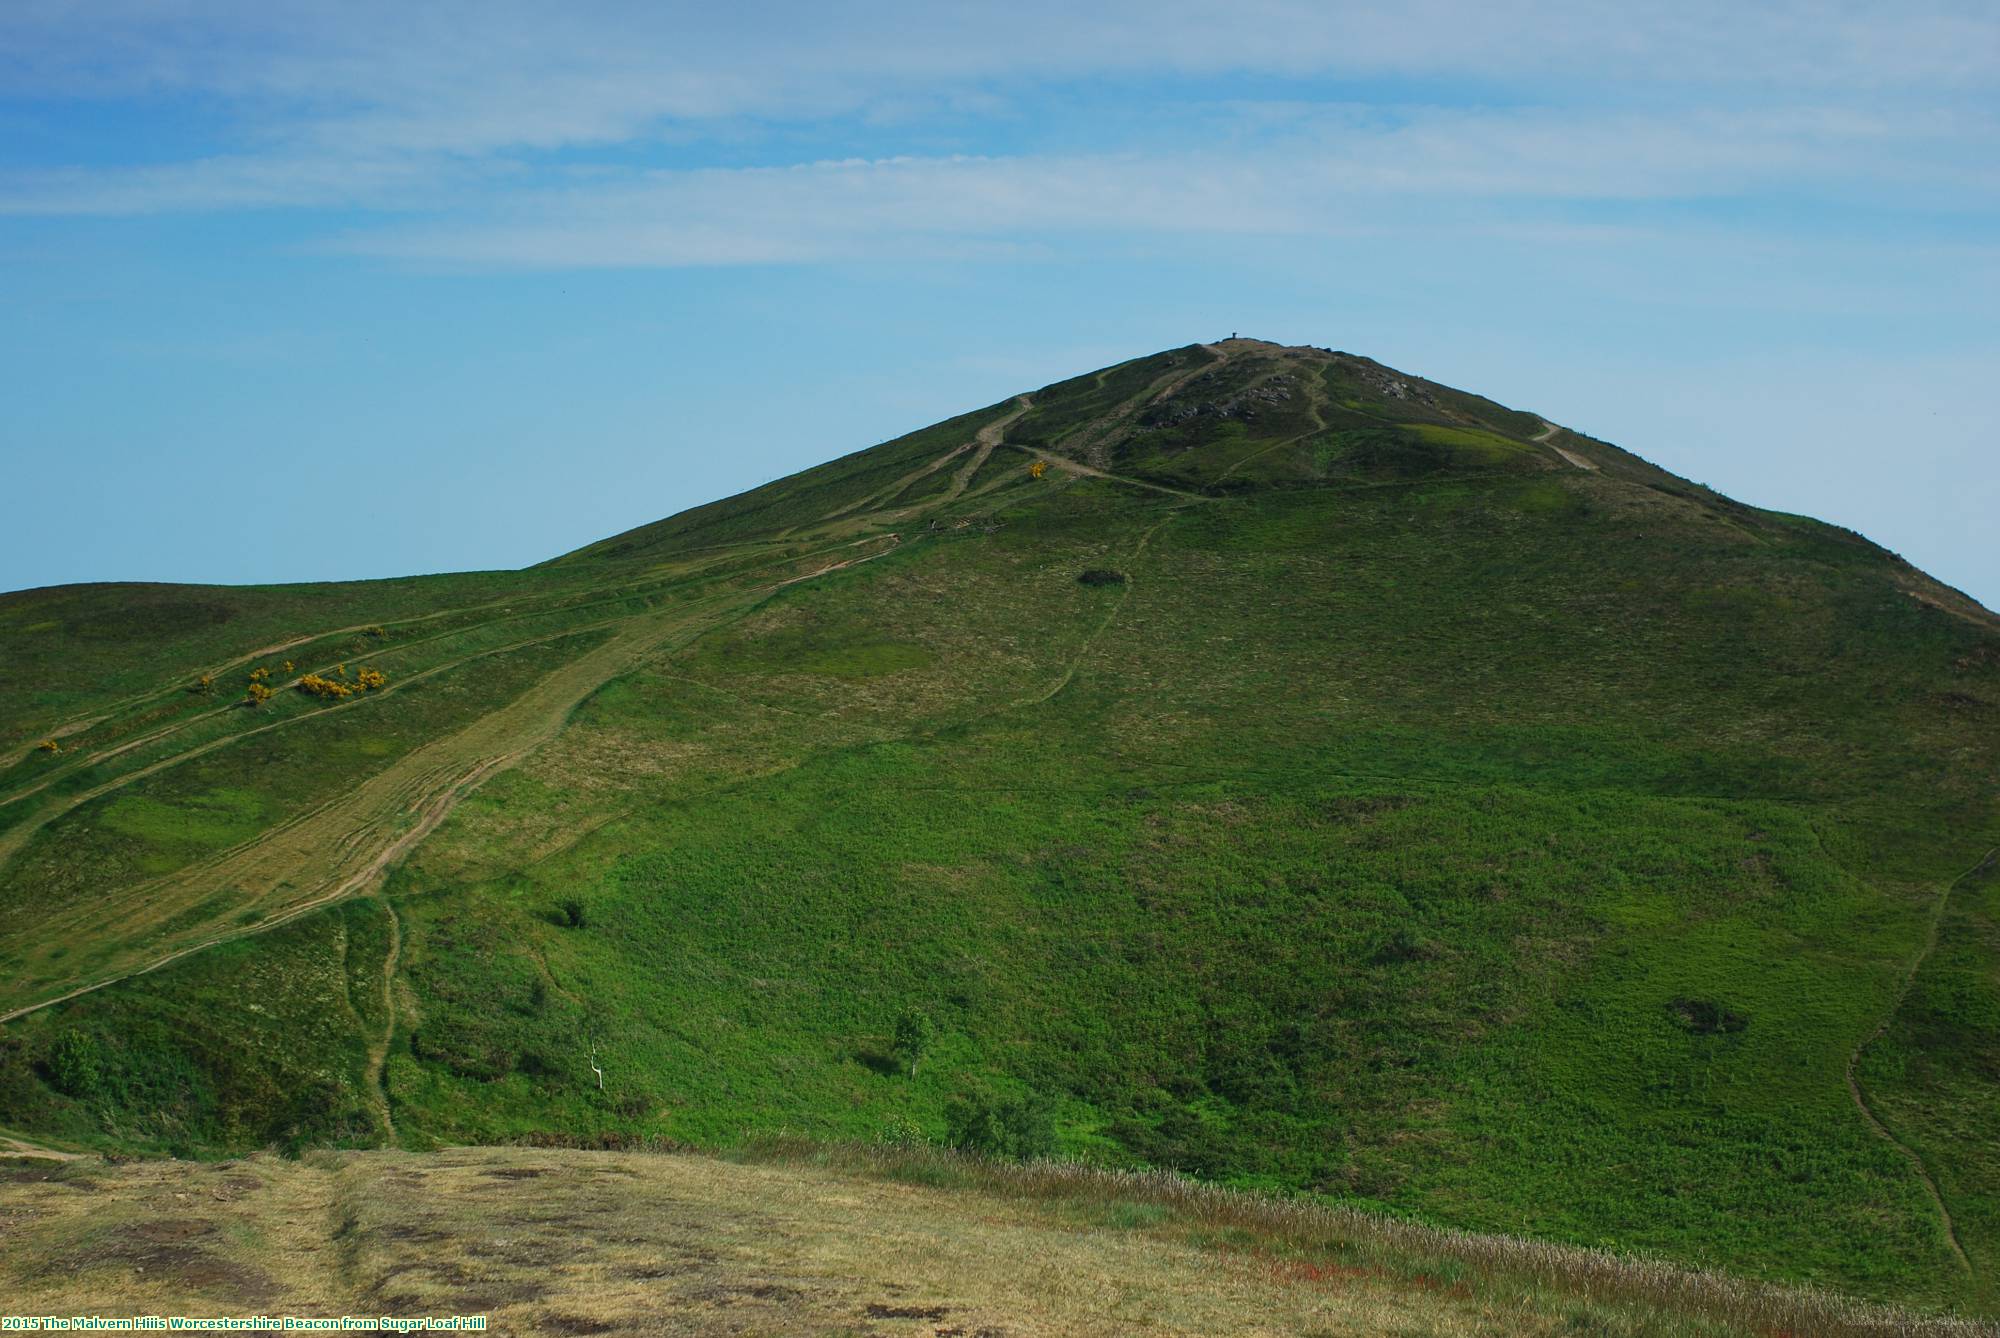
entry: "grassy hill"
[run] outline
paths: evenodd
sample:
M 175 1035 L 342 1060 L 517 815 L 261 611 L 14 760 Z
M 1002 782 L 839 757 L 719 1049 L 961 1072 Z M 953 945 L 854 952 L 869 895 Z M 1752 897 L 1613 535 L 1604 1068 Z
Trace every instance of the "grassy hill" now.
M 825 1138 L 937 1140 L 1175 1170 L 1232 1184 L 1979 1314 L 2000 1314 L 2000 671 L 2000 620 L 1855 534 L 1747 507 L 1545 420 L 1344 354 L 1237 340 L 1170 351 L 1054 385 L 522 571 L 311 587 L 80 586 L 0 596 L 0 1015 L 0 1126 L 81 1148 L 171 1152 L 661 1136 L 721 1147 L 779 1129 Z M 921 1013 L 934 1033 L 913 1073 L 894 1040 Z

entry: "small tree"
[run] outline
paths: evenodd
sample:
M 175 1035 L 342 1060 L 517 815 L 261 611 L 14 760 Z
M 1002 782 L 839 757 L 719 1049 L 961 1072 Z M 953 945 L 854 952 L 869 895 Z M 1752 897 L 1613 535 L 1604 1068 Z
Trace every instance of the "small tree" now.
M 914 1077 L 922 1060 L 932 1047 L 938 1035 L 938 1026 L 927 1012 L 917 1008 L 907 1008 L 896 1017 L 892 1050 L 895 1057 L 910 1076 Z
M 73 1097 L 84 1098 L 93 1095 L 100 1085 L 102 1074 L 100 1053 L 95 1037 L 87 1032 L 71 1029 L 59 1035 L 49 1050 L 46 1060 L 46 1068 L 52 1085 L 65 1094 Z
M 558 907 L 562 922 L 566 927 L 583 929 L 587 924 L 587 912 L 582 902 L 573 896 L 560 902 Z

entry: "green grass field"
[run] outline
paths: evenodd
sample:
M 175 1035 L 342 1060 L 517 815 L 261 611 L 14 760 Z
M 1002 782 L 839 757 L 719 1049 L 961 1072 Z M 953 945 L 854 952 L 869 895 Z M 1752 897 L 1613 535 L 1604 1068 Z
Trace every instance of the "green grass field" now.
M 1543 420 L 1349 357 L 1242 341 L 1172 351 L 1057 385 L 521 572 L 286 590 L 91 586 L 0 597 L 0 1013 L 111 982 L 0 1027 L 0 1126 L 74 1146 L 164 1153 L 658 1135 L 721 1148 L 780 1131 L 832 1139 L 945 1141 L 971 1111 L 1014 1111 L 1061 1155 L 1681 1262 L 1969 1314 L 2000 1315 L 2000 878 L 1975 868 L 2000 841 L 2000 621 L 1849 531 L 1739 505 Z M 386 686 L 331 705 L 286 688 L 260 708 L 234 705 L 259 665 L 273 680 L 377 666 Z M 938 1032 L 914 1075 L 893 1051 L 896 1018 L 920 1009 Z

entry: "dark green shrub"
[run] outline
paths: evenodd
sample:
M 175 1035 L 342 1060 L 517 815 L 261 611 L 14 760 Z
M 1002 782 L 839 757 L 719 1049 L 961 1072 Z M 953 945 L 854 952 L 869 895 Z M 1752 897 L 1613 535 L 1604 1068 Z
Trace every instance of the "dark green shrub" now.
M 45 1067 L 51 1084 L 59 1091 L 76 1098 L 87 1098 L 97 1094 L 102 1084 L 103 1064 L 101 1053 L 95 1036 L 87 1032 L 72 1029 L 61 1033 L 51 1046 L 45 1060 Z
M 1127 578 L 1124 573 L 1115 570 L 1103 569 L 1089 569 L 1079 575 L 1078 580 L 1081 584 L 1094 587 L 1125 584 Z
M 1669 1002 L 1668 1008 L 1683 1028 L 1693 1034 L 1702 1036 L 1739 1033 L 1747 1028 L 1748 1018 L 1713 1000 L 1678 997 Z
M 1126 1149 L 1147 1164 L 1194 1175 L 1215 1177 L 1240 1169 L 1226 1131 L 1210 1124 L 1188 1107 L 1176 1104 L 1164 1106 L 1155 1123 L 1142 1119 L 1122 1119 L 1113 1122 L 1110 1132 Z
M 564 899 L 559 905 L 558 910 L 560 921 L 564 926 L 572 928 L 583 928 L 587 926 L 587 914 L 586 909 L 581 901 L 573 897 Z
M 1430 959 L 1436 955 L 1435 947 L 1418 932 L 1406 926 L 1397 926 L 1378 946 L 1372 957 L 1376 964 L 1393 965 Z
M 980 1094 L 953 1099 L 946 1107 L 947 1142 L 952 1147 L 1015 1159 L 1030 1159 L 1052 1156 L 1057 1146 L 1052 1111 L 1043 1099 L 1037 1096 L 995 1098 Z

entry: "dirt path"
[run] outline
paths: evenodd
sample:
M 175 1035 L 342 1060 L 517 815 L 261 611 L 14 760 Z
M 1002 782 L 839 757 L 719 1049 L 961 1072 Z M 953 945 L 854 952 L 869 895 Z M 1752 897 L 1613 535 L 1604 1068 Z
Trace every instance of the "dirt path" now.
M 1031 397 L 1025 393 L 1016 398 L 1016 412 L 981 429 L 975 438 L 976 448 L 970 459 L 955 472 L 950 486 L 946 493 L 935 505 L 940 506 L 948 505 L 962 496 L 971 479 L 975 476 L 1001 442 L 1007 429 L 1032 407 Z
M 492 608 L 517 608 L 524 602 L 538 598 L 530 595 L 524 598 L 502 599 L 444 609 L 386 623 L 366 623 L 305 634 L 263 647 L 222 662 L 176 674 L 169 682 L 114 701 L 93 717 L 71 720 L 42 731 L 41 738 L 60 738 L 86 729 L 125 712 L 169 698 L 185 690 L 187 684 L 203 676 L 218 678 L 233 670 L 298 647 L 334 637 L 361 633 L 377 626 L 401 628 Z M 562 596 L 555 595 L 539 597 L 542 603 Z
M 970 453 L 978 453 L 980 461 L 999 441 L 1006 428 L 1021 417 L 1029 408 L 1029 397 L 1024 394 L 1016 397 L 1014 411 L 978 429 L 973 437 L 894 481 L 885 487 L 860 499 L 837 508 L 821 518 L 821 524 L 846 516 L 889 506 L 913 485 L 932 475 L 953 461 Z M 956 488 L 942 501 L 949 501 L 960 489 Z M 920 510 L 939 504 L 935 502 L 913 509 Z
M 1555 444 L 1553 440 L 1555 435 L 1565 430 L 1559 426 L 1543 420 L 1543 430 L 1530 438 L 1532 442 L 1545 445 L 1573 467 L 1590 472 L 1600 472 L 1597 464 L 1586 457 Z
M 91 727 L 109 718 L 109 714 L 101 714 L 96 716 L 78 719 L 53 727 L 42 734 L 41 739 L 23 745 L 11 751 L 0 754 L 0 773 L 10 769 L 25 759 L 40 746 L 41 740 L 52 740 L 57 741 Z
M 499 605 L 477 606 L 471 610 L 446 610 L 436 615 L 395 625 L 399 627 L 482 608 L 501 608 L 501 615 L 411 640 L 400 640 L 379 649 L 384 660 L 441 641 L 556 612 L 575 614 L 594 608 L 618 606 L 633 595 L 673 585 L 677 577 L 648 574 L 648 578 L 621 585 L 602 586 L 587 592 L 598 597 L 577 602 L 575 591 Z M 240 699 L 86 752 L 70 752 L 67 759 L 35 783 L 0 796 L 0 808 L 47 789 L 72 771 L 96 767 L 139 748 L 159 742 L 243 707 Z M 543 643 L 552 637 L 544 635 L 397 676 L 389 688 L 345 704 L 338 710 L 376 700 L 417 679 L 478 657 Z M 279 651 L 344 633 L 367 630 L 359 627 L 306 637 L 242 657 L 230 663 L 240 665 Z M 337 660 L 330 659 L 317 665 L 310 665 L 275 687 L 293 688 L 305 673 L 328 671 Z M 574 625 L 555 636 L 609 626 L 625 620 L 619 617 L 588 624 Z M 177 695 L 185 688 L 158 689 L 140 705 Z M 79 725 L 97 723 L 114 718 L 116 710 Z M 166 760 L 165 765 L 197 754 L 192 751 Z M 0 859 L 4 859 L 8 846 L 0 839 Z M 19 831 L 9 832 L 7 840 L 19 839 Z M 104 791 L 99 789 L 84 797 L 92 797 Z
M 900 546 L 901 536 L 892 532 L 883 535 L 857 540 L 852 546 L 887 539 L 888 545 L 880 551 L 834 562 L 817 570 L 781 580 L 772 589 L 779 589 L 823 576 L 835 571 L 846 569 L 885 556 Z
M 0 835 L 0 867 L 4 867 L 37 832 L 74 809 L 135 782 L 197 758 L 269 732 L 305 724 L 339 712 L 363 708 L 440 675 L 481 660 L 620 625 L 627 619 L 613 619 L 564 628 L 560 631 L 441 662 L 399 678 L 383 688 L 349 700 L 206 741 L 123 774 L 94 787 L 71 794 Z M 92 765 L 157 739 L 149 735 L 88 759 Z M 209 712 L 183 723 L 188 726 L 219 712 Z M 35 792 L 29 789 L 1 802 L 12 802 Z M 268 831 L 253 839 L 250 845 L 271 835 Z
M 389 898 L 383 897 L 380 902 L 389 920 L 389 939 L 382 970 L 383 1027 L 380 1036 L 369 1044 L 366 1068 L 368 1090 L 384 1128 L 386 1142 L 392 1146 L 398 1141 L 385 1082 L 386 1061 L 396 1030 L 396 1002 L 394 984 L 402 946 L 401 920 Z
M 107 924 L 119 926 L 120 947 L 95 965 L 96 979 L 0 1013 L 0 1024 L 170 964 L 203 949 L 263 933 L 370 887 L 449 816 L 463 798 L 560 732 L 574 708 L 599 687 L 671 645 L 685 644 L 761 602 L 773 590 L 882 556 L 878 552 L 775 583 L 731 590 L 668 610 L 632 616 L 612 638 L 546 675 L 512 701 L 444 737 L 420 747 L 350 790 L 202 866 L 111 893 L 37 924 L 36 940 L 15 979 L 25 995 L 63 971 L 51 953 L 90 938 Z M 252 911 L 260 918 L 217 932 L 218 920 Z M 201 914 L 221 888 L 235 894 L 226 907 Z M 192 914 L 201 918 L 187 930 L 173 927 Z
M 1158 404 L 1171 397 L 1197 376 L 1217 368 L 1228 362 L 1230 354 L 1214 345 L 1204 343 L 1198 346 L 1213 357 L 1216 361 L 1194 367 L 1170 380 L 1147 400 L 1148 405 Z
M 1864 1051 L 1883 1036 L 1901 1009 L 1918 973 L 1936 948 L 1940 926 L 1954 892 L 1967 881 L 1989 867 L 2000 854 L 2000 848 L 1993 849 L 1975 865 L 1946 886 L 1933 905 L 1923 946 L 1909 965 L 1891 1007 L 1874 1030 L 1850 1052 L 1845 1068 L 1845 1081 L 1850 1094 L 1864 1120 L 1876 1135 L 1893 1146 L 1907 1159 L 1924 1186 L 1937 1211 L 1949 1249 L 1967 1275 L 1973 1268 L 1958 1236 L 1955 1223 L 1940 1190 L 1919 1152 L 1895 1135 L 1868 1102 L 1856 1075 L 1857 1064 Z
M 378 648 L 378 655 L 359 657 L 385 660 L 440 641 L 472 635 L 504 624 L 557 614 L 574 615 L 593 609 L 624 606 L 634 595 L 656 594 L 709 579 L 708 569 L 770 545 L 765 541 L 752 541 L 692 562 L 665 564 L 648 569 L 642 577 L 627 581 L 448 610 L 388 625 L 402 628 L 460 614 L 499 609 L 499 615 L 409 640 L 399 639 Z M 240 699 L 85 753 L 69 752 L 59 769 L 26 787 L 0 795 L 0 806 L 6 806 L 47 788 L 67 772 L 100 765 L 135 749 L 172 736 L 204 721 L 241 709 Z M 387 696 L 417 678 L 488 655 L 505 652 L 579 632 L 600 629 L 627 621 L 627 614 L 591 622 L 571 624 L 558 631 L 475 652 L 414 671 L 400 672 L 388 688 L 332 709 L 344 709 Z M 355 627 L 304 637 L 230 662 L 240 667 L 271 652 L 367 628 Z M 337 662 L 351 662 L 358 657 L 349 654 L 304 667 L 281 685 L 293 688 L 306 673 L 330 671 Z M 178 686 L 152 690 L 148 697 L 128 699 L 142 705 L 172 697 L 186 690 Z M 64 734 L 115 718 L 117 710 L 65 727 Z M 796 554 L 773 557 L 767 565 L 782 564 Z
M 255 925 L 212 934 L 107 973 L 106 977 L 58 996 L 0 1014 L 0 1023 L 131 976 L 149 972 L 204 948 L 268 930 L 362 889 L 439 825 L 463 797 L 557 731 L 577 702 L 688 626 L 681 617 L 641 618 L 626 632 L 547 675 L 511 703 L 421 748 L 296 822 L 273 831 L 195 873 L 119 891 L 37 926 L 43 950 L 82 938 L 93 924 L 119 923 L 127 943 L 138 944 L 218 888 L 235 888 L 242 896 L 228 911 L 270 907 Z
M 1309 410 L 1315 426 L 1307 431 L 1279 441 L 1243 457 L 1224 470 L 1218 477 L 1218 483 L 1226 480 L 1249 463 L 1284 447 L 1290 446 L 1326 430 L 1324 411 L 1326 404 L 1325 392 L 1317 381 L 1307 381 L 1304 385 Z
M 1201 348 L 1213 357 L 1214 361 L 1198 365 L 1185 371 L 1157 379 L 1135 395 L 1070 433 L 1061 444 L 1065 450 L 1073 451 L 1087 462 L 1089 467 L 1101 472 L 1109 469 L 1111 447 L 1120 429 L 1128 429 L 1136 410 L 1156 404 L 1171 396 L 1195 377 L 1226 364 L 1231 355 L 1212 345 L 1202 344 Z
M 1097 478 L 1158 492 L 1195 502 L 1212 502 L 1218 499 L 1127 476 L 1117 475 L 1073 459 L 1064 455 L 1037 447 L 1015 446 L 1014 448 L 1047 463 L 1053 468 L 1070 474 Z
M 1068 686 L 1083 661 L 1122 611 L 1130 596 L 1132 576 L 1129 572 L 1118 598 L 1070 659 L 1061 674 L 1049 688 L 1042 692 L 1007 704 L 1000 710 L 1014 710 L 1042 704 L 1052 699 Z M 1126 561 L 1128 565 L 1135 565 L 1157 533 L 1180 513 L 1181 508 L 1172 508 L 1144 532 Z
M 434 677 L 482 660 L 578 635 L 623 626 L 631 621 L 630 614 L 566 626 L 556 631 L 473 652 L 400 675 L 385 688 L 340 703 L 207 740 L 65 797 L 0 834 L 0 868 L 12 860 L 39 830 L 78 807 L 132 783 L 220 749 L 268 732 L 307 723 L 340 711 L 362 709 Z M 238 708 L 234 703 L 86 756 L 77 765 L 94 766 Z M 674 584 L 673 578 L 604 587 L 604 597 L 567 607 L 572 613 L 617 604 L 636 592 Z M 264 840 L 319 810 L 315 809 L 297 815 L 240 846 L 221 851 L 196 865 L 167 876 L 171 879 L 186 878 Z M 395 646 L 404 651 L 448 635 L 468 634 L 506 622 L 539 615 L 543 610 L 529 610 L 461 628 L 455 632 Z M 0 807 L 21 800 L 53 785 L 60 776 L 52 776 L 31 787 L 0 798 Z M 815 575 L 855 564 L 851 561 L 831 565 Z M 168 880 L 160 879 L 142 885 L 149 888 Z M 296 685 L 297 677 L 284 686 Z
M 78 1161 L 82 1154 L 61 1151 L 32 1143 L 7 1135 L 0 1135 L 0 1158 L 22 1158 L 61 1161 Z

